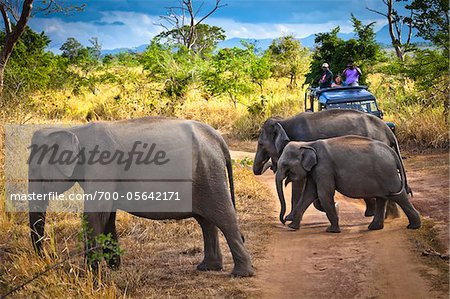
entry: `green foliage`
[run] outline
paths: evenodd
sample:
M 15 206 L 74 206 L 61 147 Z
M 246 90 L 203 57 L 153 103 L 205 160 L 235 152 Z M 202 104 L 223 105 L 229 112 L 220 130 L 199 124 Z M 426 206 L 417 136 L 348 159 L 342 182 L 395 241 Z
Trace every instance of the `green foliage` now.
M 245 48 L 241 49 L 236 47 L 221 49 L 217 54 L 213 56 L 208 68 L 203 72 L 202 77 L 203 82 L 207 91 L 214 95 L 226 94 L 236 107 L 242 96 L 248 95 L 253 92 L 255 88 L 255 84 L 262 88 L 264 80 L 269 78 L 271 74 L 270 69 L 270 62 L 267 57 L 255 55 L 255 45 L 248 44 L 244 44 Z
M 10 95 L 21 96 L 27 93 L 39 90 L 44 90 L 48 88 L 61 88 L 69 80 L 67 71 L 67 59 L 53 54 L 44 50 L 50 44 L 50 39 L 43 33 L 37 33 L 27 27 L 23 34 L 16 45 L 10 58 L 8 66 L 5 70 L 5 93 Z M 0 43 L 4 40 L 4 33 L 0 33 Z
M 70 62 L 73 62 L 77 60 L 82 56 L 88 54 L 85 52 L 83 53 L 84 46 L 74 38 L 73 37 L 69 37 L 62 45 L 60 49 L 62 52 L 61 56 L 69 59 Z
M 97 37 L 93 37 L 88 41 L 93 45 L 89 47 L 85 47 L 74 38 L 70 36 L 66 41 L 60 48 L 62 52 L 61 57 L 67 58 L 71 64 L 80 67 L 83 71 L 87 73 L 98 67 L 99 61 L 101 54 L 101 45 Z
M 354 61 L 360 68 L 363 74 L 360 78 L 360 83 L 365 84 L 368 73 L 372 72 L 371 66 L 376 64 L 382 56 L 381 48 L 375 41 L 375 34 L 373 28 L 374 23 L 364 25 L 352 15 L 353 26 L 356 34 L 355 38 L 345 41 L 337 36 L 340 30 L 339 26 L 335 28 L 330 32 L 317 34 L 315 41 L 317 47 L 314 53 L 310 71 L 307 75 L 306 82 L 312 84 L 318 81 L 322 73 L 321 65 L 326 61 L 329 65 L 335 76 L 340 74 L 345 68 L 349 61 Z
M 267 51 L 267 55 L 272 62 L 274 76 L 279 78 L 284 77 L 290 78 L 290 87 L 294 87 L 298 84 L 296 82 L 298 77 L 302 76 L 309 70 L 310 59 L 309 50 L 301 45 L 299 41 L 295 39 L 293 35 L 288 35 L 273 40 Z
M 232 159 L 232 164 L 236 167 L 247 168 L 251 168 L 251 167 L 253 164 L 253 160 L 250 158 L 246 156 L 242 159 Z
M 412 24 L 418 31 L 418 35 L 431 42 L 435 45 L 443 49 L 446 51 L 445 55 L 448 56 L 449 48 L 449 1 L 445 0 L 413 0 L 410 5 L 406 6 L 408 9 L 412 9 Z
M 140 59 L 144 69 L 148 71 L 151 78 L 156 81 L 164 82 L 164 90 L 167 96 L 177 99 L 183 98 L 190 84 L 197 81 L 201 71 L 204 62 L 199 55 L 193 54 L 185 48 L 181 47 L 176 52 L 171 46 L 159 44 L 155 39 L 146 50 Z
M 225 31 L 220 27 L 215 26 L 211 26 L 207 24 L 199 24 L 195 26 L 194 35 L 195 39 L 190 49 L 195 53 L 204 56 L 212 53 L 212 52 L 219 42 L 225 40 Z M 184 26 L 170 30 L 165 31 L 156 36 L 156 39 L 160 41 L 160 40 L 165 39 L 167 43 L 173 46 L 178 47 L 188 46 L 187 41 L 191 28 L 192 27 L 188 25 L 184 25 Z
M 79 234 L 78 238 L 84 246 L 84 250 L 88 250 L 86 252 L 86 261 L 88 265 L 96 262 L 100 262 L 103 260 L 109 262 L 119 256 L 123 255 L 124 250 L 120 248 L 118 242 L 112 238 L 111 233 L 106 234 L 100 234 L 91 239 L 90 236 L 92 233 L 92 229 L 88 227 L 87 221 L 83 217 L 82 224 L 82 229 Z M 83 250 L 81 247 L 80 250 Z

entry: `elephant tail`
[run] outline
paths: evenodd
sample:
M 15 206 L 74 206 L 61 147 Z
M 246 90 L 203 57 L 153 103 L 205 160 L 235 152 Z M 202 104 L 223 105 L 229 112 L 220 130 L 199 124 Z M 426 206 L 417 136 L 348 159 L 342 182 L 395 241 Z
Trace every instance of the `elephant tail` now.
M 401 178 L 402 178 L 402 182 L 404 183 L 404 187 L 407 193 L 411 195 L 411 197 L 413 197 L 413 193 L 407 182 L 407 179 L 405 170 L 401 155 L 400 150 L 397 139 L 394 135 L 393 138 L 394 149 L 397 155 L 398 159 L 399 166 Z
M 399 170 L 400 174 L 401 181 L 402 185 L 400 191 L 398 191 L 398 192 L 391 194 L 395 196 L 401 194 L 405 188 L 406 192 L 412 195 L 412 192 L 410 188 L 408 187 L 407 182 L 406 175 L 403 163 L 402 162 L 401 156 L 395 154 L 394 157 L 396 161 L 398 170 Z
M 235 199 L 234 185 L 233 174 L 231 157 L 230 156 L 229 151 L 226 151 L 225 154 L 226 166 L 227 170 L 227 174 L 229 183 L 229 187 L 231 196 L 231 200 L 234 208 L 236 208 Z

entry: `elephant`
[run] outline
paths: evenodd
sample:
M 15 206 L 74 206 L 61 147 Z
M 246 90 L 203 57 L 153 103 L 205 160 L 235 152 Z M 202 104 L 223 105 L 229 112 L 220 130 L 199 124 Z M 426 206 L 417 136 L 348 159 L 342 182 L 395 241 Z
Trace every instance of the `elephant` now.
M 336 109 L 332 110 L 325 110 L 317 112 L 303 112 L 287 119 L 273 118 L 266 120 L 261 129 L 258 141 L 257 149 L 254 160 L 253 171 L 255 175 L 260 175 L 270 168 L 276 173 L 277 167 L 277 162 L 282 150 L 278 152 L 275 146 L 276 139 L 286 144 L 290 141 L 310 141 L 348 135 L 356 135 L 370 138 L 381 141 L 394 149 L 401 160 L 401 156 L 397 140 L 394 134 L 386 124 L 380 119 L 372 115 L 359 111 L 347 109 Z M 375 212 L 375 203 L 373 199 L 365 198 L 366 206 L 365 217 L 373 216 Z M 301 182 L 292 182 L 292 207 L 296 205 L 295 198 L 298 198 L 301 187 Z M 387 214 L 395 218 L 399 216 L 398 210 L 394 202 L 389 202 L 387 208 Z M 323 210 L 318 202 L 313 202 L 317 209 Z M 286 218 L 292 221 L 293 209 Z M 408 192 L 412 194 L 411 190 L 405 181 Z
M 187 163 L 191 177 L 192 208 L 188 211 L 176 211 L 132 210 L 123 199 L 106 201 L 84 202 L 84 214 L 89 232 L 88 240 L 94 240 L 90 246 L 95 249 L 95 236 L 111 233 L 113 240 L 117 241 L 117 235 L 115 226 L 116 210 L 123 210 L 136 216 L 155 220 L 195 218 L 202 230 L 204 243 L 204 259 L 196 266 L 199 271 L 221 271 L 223 265 L 218 232 L 219 228 L 224 235 L 230 248 L 234 262 L 233 275 L 244 277 L 254 275 L 250 256 L 244 244 L 244 239 L 240 231 L 236 213 L 232 166 L 229 150 L 224 140 L 212 127 L 196 121 L 159 117 L 146 117 L 130 120 L 103 122 L 95 122 L 67 128 L 45 128 L 37 130 L 32 137 L 32 145 L 39 147 L 43 145 L 52 145 L 67 153 L 73 153 L 76 158 L 68 163 L 48 163 L 51 152 L 41 152 L 41 164 L 30 156 L 28 193 L 64 192 L 78 182 L 85 194 L 96 194 L 100 191 L 121 192 L 132 185 L 121 178 L 131 178 L 125 171 L 127 165 L 118 163 L 100 166 L 88 163 L 82 157 L 80 149 L 91 149 L 97 147 L 111 151 L 126 150 L 130 148 L 132 142 L 137 140 L 146 141 L 151 135 L 172 140 L 191 140 L 191 150 L 180 148 L 173 149 L 175 154 L 168 152 L 167 157 L 156 161 L 161 163 L 173 159 L 173 155 L 186 154 L 193 160 Z M 32 244 L 38 254 L 42 253 L 42 242 L 48 201 L 29 201 L 29 220 Z M 155 177 L 154 168 L 146 165 L 140 168 L 139 178 Z M 147 189 L 149 183 L 145 180 L 134 182 L 133 188 Z M 108 262 L 111 268 L 117 268 L 120 264 L 120 256 L 116 256 Z M 108 177 L 108 183 L 96 178 Z M 96 210 L 101 205 L 101 211 Z M 93 263 L 92 268 L 98 267 Z
M 386 201 L 393 201 L 399 205 L 405 213 L 409 221 L 408 229 L 418 229 L 421 225 L 420 216 L 409 201 L 406 186 L 406 175 L 405 170 L 397 153 L 384 143 L 364 137 L 350 135 L 311 142 L 289 142 L 284 148 L 283 152 L 278 161 L 278 170 L 276 174 L 276 184 L 281 206 L 280 219 L 284 224 L 285 205 L 282 182 L 286 178 L 292 181 L 306 181 L 302 194 L 294 210 L 293 220 L 288 226 L 293 229 L 299 229 L 303 214 L 307 208 L 314 200 L 318 199 L 325 211 L 331 225 L 327 228 L 327 232 L 340 233 L 337 214 L 333 204 L 335 191 L 352 198 L 376 198 L 376 209 L 374 218 L 368 228 L 372 230 L 382 229 L 384 225 L 384 217 Z

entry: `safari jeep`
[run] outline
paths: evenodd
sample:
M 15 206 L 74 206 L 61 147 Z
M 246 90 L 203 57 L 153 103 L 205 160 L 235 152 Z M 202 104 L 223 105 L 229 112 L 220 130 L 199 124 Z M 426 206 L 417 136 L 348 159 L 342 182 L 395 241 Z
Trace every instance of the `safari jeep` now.
M 382 119 L 383 117 L 383 113 L 379 108 L 375 96 L 367 90 L 367 86 L 348 86 L 344 87 L 339 87 L 319 89 L 313 88 L 308 88 L 305 94 L 305 111 L 315 111 L 315 102 L 317 111 L 332 109 L 352 109 L 372 114 Z M 395 124 L 391 122 L 385 122 L 390 128 L 395 133 Z

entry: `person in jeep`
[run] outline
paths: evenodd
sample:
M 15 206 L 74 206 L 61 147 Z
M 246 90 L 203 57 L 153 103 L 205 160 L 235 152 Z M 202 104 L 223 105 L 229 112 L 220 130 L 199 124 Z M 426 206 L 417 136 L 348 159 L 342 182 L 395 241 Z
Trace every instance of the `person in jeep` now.
M 345 85 L 348 86 L 359 86 L 359 78 L 362 74 L 361 70 L 356 66 L 355 65 L 353 61 L 350 61 L 346 68 L 342 73 L 342 75 L 345 79 Z
M 320 89 L 325 88 L 330 88 L 333 80 L 333 73 L 330 71 L 328 63 L 323 63 L 322 67 L 323 71 L 323 73 L 321 78 L 319 81 L 319 85 Z

